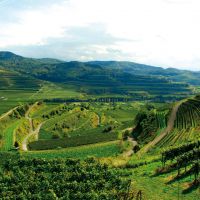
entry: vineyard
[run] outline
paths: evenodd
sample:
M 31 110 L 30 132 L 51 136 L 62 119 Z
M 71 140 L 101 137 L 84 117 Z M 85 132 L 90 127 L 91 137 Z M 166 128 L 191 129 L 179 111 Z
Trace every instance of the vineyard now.
M 33 131 L 41 124 L 38 134 L 38 137 L 32 137 L 27 140 L 27 147 L 31 150 L 45 150 L 66 148 L 92 144 L 112 141 L 116 141 L 119 139 L 121 131 L 128 127 L 132 127 L 134 124 L 134 118 L 139 108 L 144 105 L 141 103 L 127 103 L 125 104 L 120 102 L 112 103 L 87 102 L 73 103 L 45 103 L 40 101 L 33 104 L 27 104 L 19 106 L 17 109 L 13 110 L 9 116 L 1 121 L 0 127 L 2 131 L 0 140 L 1 150 L 10 150 L 18 146 L 21 151 L 25 138 L 29 135 L 32 125 Z M 29 108 L 31 108 L 29 112 Z
M 200 73 L 172 68 L 164 69 L 156 67 L 129 62 L 103 61 L 81 62 L 77 61 L 67 62 L 49 58 L 42 59 L 26 58 L 14 54 L 10 52 L 0 52 L 0 200 L 24 200 L 28 199 L 37 200 L 176 200 L 200 200 L 200 94 Z M 22 5 L 25 9 L 33 6 Z
M 193 185 L 191 187 L 195 185 L 199 185 L 200 183 L 199 175 L 200 173 L 200 141 L 196 141 L 196 142 L 189 143 L 178 147 L 172 148 L 163 152 L 162 155 L 162 163 L 163 167 L 160 170 L 160 172 L 169 172 L 173 170 L 177 170 L 177 175 L 173 178 L 176 179 L 180 179 L 184 177 L 193 175 L 194 177 Z
M 176 118 L 174 122 L 174 126 L 173 130 L 168 133 L 157 145 L 157 147 L 163 148 L 167 148 L 169 146 L 173 146 L 182 145 L 189 142 L 195 141 L 200 139 L 200 99 L 197 95 L 196 97 L 184 100 L 181 103 L 176 114 Z
M 19 156 L 15 159 L 7 159 L 2 156 L 5 161 L 0 170 L 1 175 L 0 182 L 0 194 L 5 200 L 8 195 L 12 200 L 15 193 L 17 198 L 22 199 L 26 194 L 26 198 L 45 199 L 144 199 L 152 200 L 163 199 L 174 199 L 174 194 L 180 194 L 176 189 L 180 181 L 180 190 L 183 196 L 190 200 L 196 198 L 200 181 L 199 172 L 200 145 L 197 114 L 198 98 L 194 98 L 182 102 L 178 110 L 176 121 L 176 127 L 161 140 L 150 153 L 145 153 L 141 158 L 137 158 L 137 154 L 130 156 L 126 156 L 126 146 L 131 152 L 133 148 L 132 144 L 129 140 L 134 134 L 133 142 L 137 143 L 139 148 L 144 146 L 153 139 L 160 135 L 162 131 L 166 129 L 170 114 L 173 104 L 162 104 L 137 102 L 68 102 L 64 103 L 46 102 L 39 101 L 33 104 L 21 106 L 5 118 L 1 120 L 0 128 L 2 129 L 1 150 L 5 151 L 11 150 L 11 153 L 15 153 Z M 42 124 L 39 132 L 38 139 L 30 138 L 27 142 L 28 151 L 21 151 L 21 145 L 25 138 L 29 133 L 31 127 L 35 130 L 39 124 Z M 160 151 L 159 147 L 166 148 L 162 155 L 162 167 L 160 163 Z M 17 142 L 20 151 L 12 149 Z M 100 167 L 108 166 L 106 172 Z M 109 172 L 113 173 L 113 179 L 109 176 Z M 95 157 L 98 161 L 94 161 L 91 157 Z M 109 180 L 105 179 L 108 174 Z M 81 159 L 79 160 L 68 160 L 70 159 Z M 89 175 L 87 169 L 91 171 Z M 40 188 L 41 184 L 45 187 Z M 188 120 L 186 115 L 190 116 Z M 26 179 L 31 176 L 30 180 Z
M 156 114 L 157 126 L 160 128 L 165 128 L 167 124 L 167 116 L 166 118 L 168 111 L 166 111 L 158 112 L 160 111 L 156 112 Z
M 96 102 L 90 103 L 86 102 L 76 103 L 54 104 L 49 104 L 44 102 L 35 107 L 31 112 L 31 114 L 33 121 L 37 121 L 44 122 L 40 130 L 39 134 L 38 141 L 31 142 L 29 145 L 29 150 L 45 150 L 61 148 L 76 147 L 76 146 L 92 144 L 96 143 L 114 141 L 118 140 L 120 131 L 127 127 L 130 123 L 130 127 L 133 126 L 133 120 L 137 110 L 142 104 L 136 107 L 135 104 L 128 103 L 124 104 L 119 102 L 115 103 L 102 103 Z
M 89 157 L 94 157 L 98 158 L 107 157 L 114 157 L 120 154 L 120 148 L 119 141 L 114 141 L 110 142 L 106 142 L 88 145 L 85 145 L 76 147 L 72 147 L 63 149 L 50 150 L 32 151 L 20 153 L 23 158 L 42 158 L 49 159 L 64 158 L 68 158 L 85 159 Z
M 163 110 L 157 109 L 152 105 L 147 105 L 147 108 L 142 108 L 142 110 L 136 115 L 135 122 L 136 126 L 134 130 L 133 131 L 133 137 L 138 140 L 141 144 L 146 144 L 153 140 L 159 133 L 160 135 L 161 130 L 165 129 L 167 126 L 168 116 L 170 107 L 164 107 Z
M 40 199 L 44 200 L 57 199 L 69 200 L 73 199 L 82 200 L 82 199 L 89 200 L 100 200 L 98 199 L 107 200 L 132 200 L 139 196 L 142 198 L 140 192 L 136 192 L 132 186 L 131 181 L 125 178 L 124 174 L 110 168 L 106 164 L 101 164 L 90 157 L 89 159 L 83 161 L 72 159 L 63 160 L 63 159 L 46 160 L 42 159 L 18 159 L 6 161 L 1 168 L 0 187 L 0 193 L 1 199 Z
M 113 141 L 118 139 L 116 133 L 93 133 L 95 134 L 91 134 L 80 136 L 68 138 L 59 139 L 41 140 L 30 143 L 29 146 L 30 150 L 43 150 L 61 148 L 73 147 L 78 146 L 85 145 L 102 142 L 109 141 Z
M 183 129 L 187 129 L 193 127 L 197 127 L 199 125 L 200 117 L 200 103 L 199 99 L 195 98 L 193 99 L 189 99 L 181 104 L 177 113 L 177 118 L 175 122 L 175 128 L 179 129 L 179 130 Z

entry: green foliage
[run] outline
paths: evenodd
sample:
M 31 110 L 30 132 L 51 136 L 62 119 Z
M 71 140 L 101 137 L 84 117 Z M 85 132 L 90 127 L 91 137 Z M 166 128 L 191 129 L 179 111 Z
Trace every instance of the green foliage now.
M 155 161 L 155 155 L 151 155 L 147 154 L 139 160 L 136 156 L 132 161 L 133 165 L 127 170 L 133 174 L 129 177 L 134 180 L 134 185 L 138 190 L 142 190 L 143 195 L 143 199 L 152 200 L 170 200 L 168 199 L 175 200 L 180 199 L 195 200 L 199 200 L 199 190 L 198 186 L 193 185 L 194 176 L 182 176 L 177 179 L 177 173 L 176 169 L 160 174 L 155 174 L 156 169 L 161 166 L 160 160 L 156 159 Z
M 163 164 L 168 160 L 173 160 L 177 157 L 182 155 L 183 154 L 196 148 L 200 148 L 200 141 L 196 141 L 198 142 L 194 142 L 182 145 L 178 147 L 174 147 L 168 150 L 165 150 L 162 154 L 162 160 Z
M 6 113 L 9 110 L 17 106 L 29 103 L 31 103 L 31 98 L 30 100 L 31 95 L 32 95 L 37 91 L 33 90 L 29 90 L 17 89 L 10 90 L 6 89 L 7 90 L 0 90 L 0 114 Z
M 123 140 L 127 140 L 130 135 L 131 135 L 129 130 L 126 130 L 122 133 L 123 135 L 122 134 Z
M 14 151 L 0 151 L 0 161 L 1 159 L 0 166 L 0 174 L 2 171 L 2 165 L 6 163 L 9 159 L 10 161 L 14 160 L 18 160 L 20 157 L 20 156 L 19 152 L 12 150 Z
M 108 125 L 110 126 L 105 127 L 103 131 L 104 133 L 111 132 L 113 130 L 113 126 L 112 125 Z
M 200 170 L 199 160 L 200 156 L 200 141 L 196 141 L 198 142 L 195 142 L 187 144 L 167 150 L 162 153 L 162 162 L 163 168 L 159 169 L 158 172 L 161 172 L 169 170 L 177 169 L 178 171 L 178 177 L 181 177 L 181 172 L 181 168 L 185 168 L 185 172 L 182 175 L 183 176 L 188 176 L 192 174 L 194 174 L 195 184 L 198 184 L 198 178 Z M 165 166 L 168 160 L 169 160 L 172 162 L 168 165 L 170 166 Z M 188 166 L 190 166 L 192 165 L 188 171 L 186 170 Z
M 133 137 L 138 139 L 140 142 L 145 143 L 146 143 L 153 139 L 158 132 L 158 131 L 167 126 L 167 123 L 168 119 L 167 119 L 169 111 L 169 109 L 168 107 L 165 111 L 166 107 L 165 106 L 163 111 L 162 108 L 163 107 L 158 107 L 158 111 L 157 109 L 154 105 L 148 104 L 143 108 L 140 110 L 136 116 L 135 121 L 136 126 L 133 131 Z
M 156 112 L 156 116 L 157 126 L 162 129 L 163 127 L 164 129 L 167 125 L 168 115 L 169 111 L 168 111 L 164 110 L 166 111 Z
M 47 161 L 43 159 L 23 159 L 8 161 L 3 165 L 0 180 L 0 192 L 1 198 L 7 198 L 11 199 L 16 198 L 41 199 L 45 200 L 54 199 L 83 199 L 87 200 L 110 199 L 116 200 L 123 199 L 128 200 L 130 196 L 129 192 L 131 188 L 130 187 L 130 180 L 125 180 L 121 177 L 120 173 L 115 170 L 109 168 L 105 164 L 103 165 L 91 158 L 84 161 L 68 159 L 69 160 L 49 160 Z
M 83 144 L 83 145 L 88 144 L 99 142 L 116 140 L 118 137 L 118 133 L 125 128 L 133 126 L 133 120 L 136 114 L 138 109 L 143 106 L 143 104 L 133 103 L 129 103 L 125 104 L 120 102 L 112 103 L 87 102 L 87 103 L 81 102 L 83 103 L 50 104 L 44 103 L 33 112 L 32 113 L 34 120 L 38 120 L 45 121 L 40 131 L 39 137 L 39 141 L 34 143 L 34 145 L 41 144 L 37 148 L 46 142 L 49 144 L 52 144 L 47 148 L 52 149 L 52 145 L 54 148 L 61 147 L 68 147 Z M 52 135 L 56 135 L 56 139 L 54 136 Z M 52 138 L 55 138 L 53 141 Z
M 19 106 L 15 109 L 14 110 L 10 116 L 10 117 L 14 118 L 18 118 L 19 119 L 25 116 L 26 111 L 29 109 L 29 105 L 27 104 Z
M 139 138 L 141 140 L 151 137 L 157 131 L 158 127 L 157 123 L 156 118 L 155 112 L 152 110 L 150 111 L 145 111 L 138 113 L 138 115 L 136 117 L 136 123 L 137 125 L 133 132 L 133 136 L 136 138 Z
M 146 135 L 150 134 L 156 131 L 157 130 L 156 123 L 156 117 L 154 113 L 153 112 L 149 112 L 151 113 L 148 113 L 146 118 L 142 120 L 142 122 L 140 123 L 142 127 L 143 133 Z

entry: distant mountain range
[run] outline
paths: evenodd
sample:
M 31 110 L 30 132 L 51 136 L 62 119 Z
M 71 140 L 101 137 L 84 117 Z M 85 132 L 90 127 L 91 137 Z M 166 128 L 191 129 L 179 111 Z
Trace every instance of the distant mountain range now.
M 145 65 L 132 62 L 103 61 L 80 62 L 76 61 L 66 62 L 55 59 L 51 59 L 47 58 L 41 59 L 26 58 L 15 54 L 11 52 L 0 52 L 0 89 L 3 89 L 16 86 L 16 87 L 20 88 L 19 83 L 18 84 L 20 78 L 20 82 L 27 81 L 28 78 L 32 84 L 31 88 L 40 85 L 42 81 L 47 81 L 65 85 L 72 85 L 76 87 L 78 91 L 93 95 L 110 94 L 116 94 L 132 96 L 142 95 L 145 96 L 186 96 L 192 94 L 194 86 L 200 85 L 200 72 L 195 72 L 183 70 L 179 70 L 174 68 L 162 69 L 164 68 Z

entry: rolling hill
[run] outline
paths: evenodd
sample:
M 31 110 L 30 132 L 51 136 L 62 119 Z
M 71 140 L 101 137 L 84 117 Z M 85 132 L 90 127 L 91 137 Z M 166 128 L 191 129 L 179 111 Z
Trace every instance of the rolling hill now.
M 98 65 L 107 68 L 122 70 L 124 72 L 140 75 L 147 75 L 155 77 L 164 77 L 172 81 L 179 82 L 183 82 L 188 83 L 194 85 L 199 85 L 200 83 L 200 72 L 195 72 L 187 70 L 181 70 L 174 68 L 169 68 L 165 69 L 161 67 L 157 67 L 148 65 L 140 64 L 132 62 L 126 62 L 108 61 L 93 61 L 87 63 Z
M 99 160 L 95 169 L 100 169 L 101 163 L 104 169 L 110 169 L 120 173 L 124 180 L 129 180 L 128 194 L 134 194 L 137 199 L 174 199 L 178 196 L 182 199 L 199 199 L 199 178 L 200 122 L 200 97 L 192 95 L 198 92 L 199 80 L 199 72 L 193 72 L 174 69 L 164 69 L 157 67 L 128 62 L 103 61 L 83 62 L 66 62 L 48 58 L 41 59 L 25 58 L 9 52 L 0 52 L 0 114 L 0 156 L 2 161 L 0 168 L 2 174 L 1 185 L 5 186 L 1 191 L 1 196 L 16 194 L 16 188 L 20 188 L 19 195 L 21 195 L 21 185 L 17 184 L 12 185 L 13 190 L 10 190 L 10 181 L 23 180 L 23 187 L 27 187 L 27 173 L 32 169 L 31 173 L 37 180 L 38 169 L 43 175 L 48 171 L 49 177 L 58 172 L 63 172 L 64 166 L 71 165 L 74 172 L 74 163 L 78 163 L 77 169 L 81 170 L 82 175 L 76 174 L 74 181 L 81 177 L 89 177 L 94 175 L 83 172 L 78 161 L 73 159 L 89 159 L 89 166 Z M 59 195 L 63 184 L 55 184 L 54 191 Z M 38 183 L 27 189 L 28 193 L 33 188 L 38 188 L 37 193 L 42 190 Z M 47 178 L 42 185 L 46 184 L 45 188 L 52 188 Z M 70 179 L 69 184 L 74 185 L 77 192 L 77 186 Z M 105 182 L 97 184 L 104 186 Z M 96 98 L 98 101 L 89 101 Z M 19 175 L 16 180 L 15 173 Z M 101 199 L 114 199 L 110 197 Z M 116 101 L 110 101 L 115 97 Z M 63 176 L 59 176 L 63 182 Z M 167 102 L 172 100 L 177 102 Z
M 159 67 L 155 67 L 128 62 L 121 62 L 109 61 L 77 62 L 79 61 L 66 62 L 53 59 L 41 59 L 25 58 L 14 54 L 10 52 L 0 52 L 0 65 L 3 70 L 19 73 L 23 80 L 25 77 L 38 83 L 38 80 L 51 82 L 65 86 L 72 86 L 76 91 L 90 95 L 125 95 L 132 98 L 139 99 L 145 99 L 170 100 L 179 99 L 187 96 L 193 94 L 195 88 L 191 85 L 199 85 L 199 73 L 195 73 L 187 71 L 172 69 L 164 69 Z M 7 76 L 1 72 L 2 81 Z M 1 85 L 7 87 L 7 82 L 3 83 Z M 183 83 L 183 77 L 190 77 L 190 80 L 185 78 Z M 12 82 L 12 76 L 9 81 L 7 77 L 7 81 Z M 16 88 L 19 83 L 16 82 Z

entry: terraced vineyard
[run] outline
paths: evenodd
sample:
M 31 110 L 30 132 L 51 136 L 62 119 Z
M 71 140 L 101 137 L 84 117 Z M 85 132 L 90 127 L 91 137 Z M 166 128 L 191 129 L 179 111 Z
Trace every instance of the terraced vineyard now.
M 161 112 L 156 112 L 156 116 L 157 122 L 158 127 L 161 128 L 161 129 L 166 127 L 167 125 L 167 115 L 168 111 L 159 111 Z
M 6 112 L 16 106 L 30 102 L 30 96 L 37 92 L 40 88 L 42 83 L 43 82 L 39 80 L 20 73 L 12 70 L 12 71 L 6 69 L 2 69 L 0 65 L 0 115 L 5 112 Z
M 200 139 L 200 130 L 199 132 L 200 124 L 200 101 L 198 96 L 182 101 L 177 112 L 176 117 L 174 124 L 174 129 L 167 134 L 165 138 L 164 138 L 159 142 L 157 146 L 160 147 L 165 148 L 172 145 L 178 145 L 183 144 Z
M 0 69 L 0 90 L 14 90 L 18 89 L 19 90 L 23 90 L 36 91 L 39 87 L 42 82 L 39 80 L 32 78 L 28 76 L 23 75 L 17 72 L 7 70 L 3 69 Z
M 175 122 L 175 127 L 181 130 L 181 129 L 185 129 L 193 127 L 197 127 L 199 125 L 200 117 L 200 102 L 198 98 L 193 98 L 195 99 L 188 99 L 187 101 L 183 102 L 179 109 L 177 113 L 177 118 Z
M 101 142 L 117 140 L 119 136 L 118 133 L 120 129 L 122 130 L 124 126 L 127 122 L 132 121 L 132 127 L 133 125 L 133 119 L 136 113 L 135 107 L 129 107 L 120 103 L 113 105 L 110 103 L 105 103 L 100 106 L 100 103 L 71 103 L 67 104 L 61 104 L 56 106 L 52 106 L 52 109 L 46 109 L 47 104 L 42 104 L 32 115 L 34 120 L 45 121 L 41 129 L 39 136 L 39 140 L 32 143 L 29 146 L 31 150 L 39 150 L 52 149 L 64 147 L 68 147 L 84 145 Z M 123 121 L 121 117 L 116 114 L 121 111 L 125 117 Z M 99 111 L 99 107 L 101 107 L 101 112 Z
M 24 107 L 25 111 L 18 108 L 19 112 L 15 111 L 6 119 L 5 124 L 11 124 L 11 126 L 6 126 L 5 131 L 8 133 L 1 139 L 6 139 L 6 144 L 10 144 L 9 146 L 1 149 L 11 149 L 15 143 L 21 150 L 24 143 L 25 138 L 41 124 L 38 137 L 31 137 L 26 141 L 30 150 L 41 150 L 65 148 L 111 141 L 117 141 L 120 137 L 122 130 L 128 126 L 134 126 L 134 118 L 140 106 L 144 105 L 137 103 L 137 107 L 134 103 L 100 103 L 96 102 L 92 103 L 67 103 L 63 104 L 55 103 L 45 103 L 39 102 L 34 104 L 34 106 L 29 105 Z M 13 124 L 10 122 L 13 117 Z

